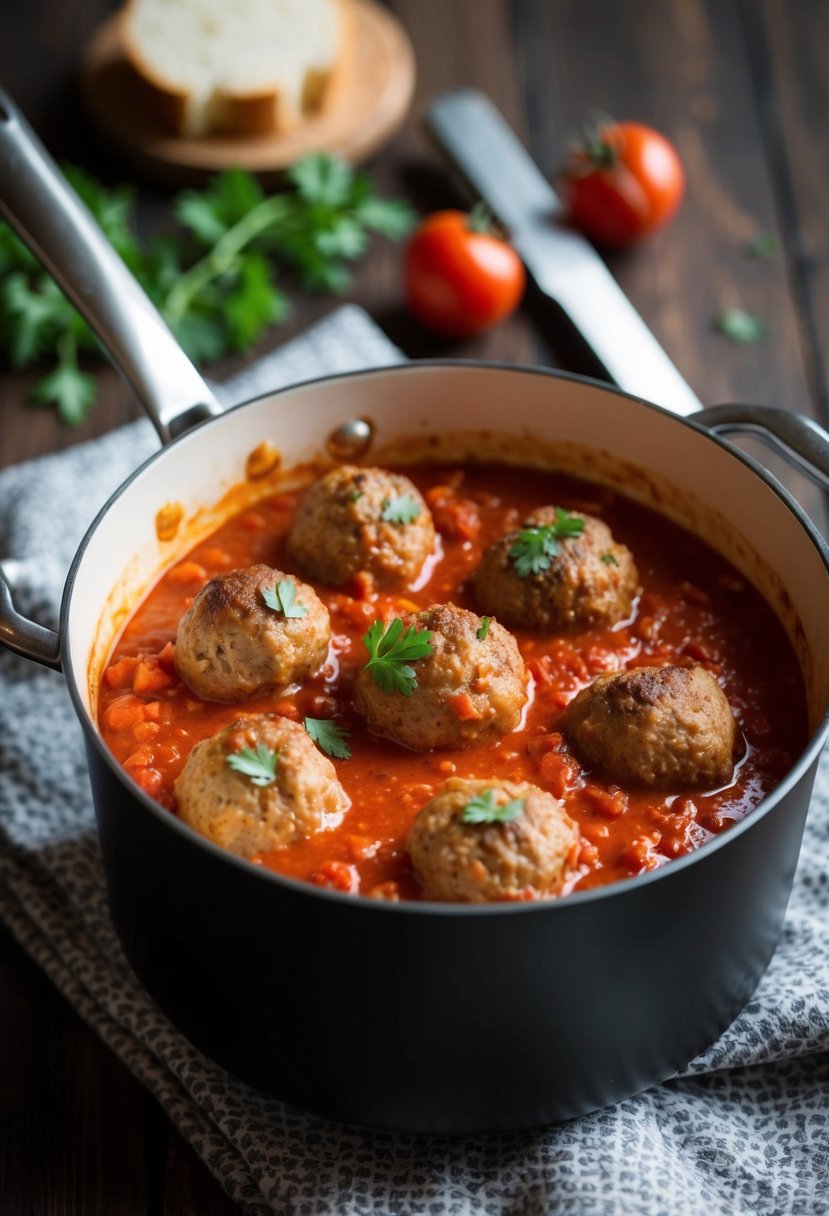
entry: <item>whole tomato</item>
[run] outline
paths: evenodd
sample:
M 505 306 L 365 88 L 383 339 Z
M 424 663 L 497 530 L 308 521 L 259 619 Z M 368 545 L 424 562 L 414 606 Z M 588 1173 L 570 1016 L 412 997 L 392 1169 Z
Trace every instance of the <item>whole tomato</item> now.
M 677 210 L 684 193 L 686 175 L 674 146 L 657 131 L 641 123 L 608 121 L 587 130 L 584 141 L 572 151 L 564 171 L 562 189 L 568 208 L 570 221 L 595 243 L 608 248 L 624 248 L 667 224 Z
M 526 279 L 523 264 L 514 250 L 498 232 L 484 207 L 475 207 L 471 213 L 450 210 L 434 213 L 422 222 L 411 237 L 405 253 L 405 290 L 409 312 L 430 331 L 446 337 L 464 337 L 484 331 L 512 314 L 521 299 Z

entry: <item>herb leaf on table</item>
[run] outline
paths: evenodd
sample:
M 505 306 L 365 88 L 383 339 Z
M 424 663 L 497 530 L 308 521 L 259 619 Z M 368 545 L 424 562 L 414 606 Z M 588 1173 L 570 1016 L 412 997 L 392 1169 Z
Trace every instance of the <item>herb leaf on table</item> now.
M 171 213 L 179 227 L 140 245 L 133 230 L 134 191 L 127 186 L 109 190 L 76 166 L 64 168 L 67 178 L 91 210 L 112 245 L 143 286 L 190 357 L 199 364 L 251 348 L 269 325 L 278 324 L 288 314 L 288 297 L 274 279 L 281 268 L 292 268 L 305 289 L 337 293 L 345 290 L 350 280 L 349 264 L 364 254 L 372 231 L 400 240 L 413 227 L 414 213 L 406 202 L 378 198 L 370 175 L 355 172 L 336 158 L 320 152 L 295 164 L 287 175 L 291 188 L 280 194 L 267 196 L 252 174 L 233 168 L 214 177 L 203 191 L 185 191 L 172 200 Z M 96 396 L 95 378 L 79 367 L 79 352 L 98 352 L 92 333 L 51 278 L 8 227 L 0 223 L 0 350 L 13 367 L 23 367 L 52 355 L 54 364 L 33 387 L 33 403 L 54 405 L 65 423 L 82 423 Z

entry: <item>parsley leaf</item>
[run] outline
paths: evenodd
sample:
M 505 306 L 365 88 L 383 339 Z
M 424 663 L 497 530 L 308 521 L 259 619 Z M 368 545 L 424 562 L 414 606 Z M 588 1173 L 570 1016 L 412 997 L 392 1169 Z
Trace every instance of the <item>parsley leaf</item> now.
M 266 327 L 285 318 L 288 302 L 274 282 L 276 267 L 293 266 L 303 286 L 332 293 L 344 292 L 350 281 L 349 264 L 363 255 L 371 230 L 399 239 L 411 229 L 415 217 L 406 204 L 377 198 L 370 175 L 359 173 L 329 154 L 319 153 L 297 163 L 287 174 L 294 188 L 269 197 L 250 173 L 234 168 L 214 176 L 204 190 L 183 192 L 173 200 L 172 213 L 179 226 L 142 244 L 135 237 L 132 213 L 133 193 L 130 187 L 106 188 L 80 169 L 67 167 L 65 174 L 94 214 L 114 248 L 141 283 L 190 357 L 198 364 L 251 347 Z M 56 405 L 65 422 L 82 421 L 95 396 L 95 382 L 77 367 L 77 351 L 98 351 L 90 331 L 58 288 L 11 230 L 0 222 L 0 349 L 14 366 L 25 366 L 56 351 L 59 364 L 35 387 L 34 401 Z M 64 337 L 73 349 L 59 349 Z
M 476 632 L 476 636 L 478 640 L 485 640 L 488 634 L 491 621 L 491 617 L 485 615 L 482 619 L 482 623 Z
M 549 568 L 552 558 L 558 555 L 559 549 L 558 541 L 564 539 L 581 535 L 584 530 L 584 518 L 570 514 L 561 508 L 555 506 L 555 518 L 553 523 L 529 527 L 520 531 L 509 551 L 509 556 L 513 560 L 517 574 L 522 578 L 530 574 L 537 574 Z
M 265 603 L 269 608 L 283 615 L 287 618 L 301 618 L 307 616 L 308 608 L 296 600 L 296 586 L 293 580 L 286 578 L 278 581 L 273 588 L 264 588 L 261 593 Z
M 374 621 L 363 638 L 363 643 L 371 656 L 365 666 L 371 672 L 372 678 L 387 694 L 397 691 L 409 697 L 417 686 L 416 672 L 407 663 L 430 656 L 434 652 L 431 645 L 432 631 L 426 629 L 417 631 L 413 625 L 403 631 L 402 618 L 395 618 L 386 627 L 381 619 Z
M 755 258 L 769 259 L 774 258 L 779 254 L 780 248 L 777 237 L 772 231 L 762 230 L 756 233 L 746 246 L 746 252 Z
M 309 717 L 304 717 L 304 728 L 313 740 L 326 755 L 340 759 L 350 759 L 352 752 L 348 740 L 349 732 L 346 728 L 329 719 L 317 719 Z
M 403 494 L 390 499 L 383 499 L 381 520 L 387 522 L 405 525 L 411 523 L 419 517 L 421 513 L 420 505 L 411 495 Z
M 463 823 L 478 824 L 505 823 L 514 821 L 524 811 L 525 799 L 514 799 L 499 805 L 495 803 L 496 789 L 488 788 L 474 796 L 466 805 L 462 814 Z
M 246 748 L 238 752 L 231 753 L 226 756 L 226 763 L 232 769 L 249 778 L 252 784 L 261 787 L 267 787 L 275 782 L 278 762 L 277 752 L 263 744 L 258 744 L 255 749 Z
M 716 317 L 714 321 L 715 328 L 724 336 L 735 345 L 744 346 L 758 344 L 766 335 L 768 327 L 765 321 L 746 312 L 739 308 L 723 309 Z
M 600 554 L 600 559 L 605 565 L 609 566 L 611 565 L 616 566 L 620 565 L 616 556 L 611 551 L 607 551 Z

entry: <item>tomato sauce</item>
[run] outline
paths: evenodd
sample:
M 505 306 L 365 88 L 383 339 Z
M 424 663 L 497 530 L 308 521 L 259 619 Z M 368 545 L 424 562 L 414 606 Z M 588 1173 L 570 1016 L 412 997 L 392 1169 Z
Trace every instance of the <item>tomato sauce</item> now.
M 440 551 L 415 584 L 398 591 L 376 591 L 369 577 L 358 575 L 347 589 L 315 588 L 330 611 L 333 641 L 327 664 L 316 678 L 289 695 L 255 697 L 238 706 L 203 702 L 182 683 L 175 672 L 173 646 L 179 620 L 207 579 L 220 572 L 261 562 L 304 577 L 286 558 L 285 541 L 300 493 L 276 494 L 231 519 L 164 574 L 123 629 L 104 672 L 99 705 L 100 731 L 116 758 L 147 793 L 175 813 L 174 784 L 192 747 L 246 713 L 274 712 L 296 720 L 334 717 L 351 732 L 352 758 L 333 761 L 352 804 L 341 826 L 253 859 L 283 874 L 340 890 L 388 898 L 418 898 L 421 892 L 406 855 L 405 840 L 418 810 L 451 775 L 531 782 L 560 797 L 582 832 L 565 891 L 586 889 L 651 870 L 694 849 L 740 819 L 779 783 L 807 742 L 805 691 L 793 649 L 772 609 L 742 575 L 694 535 L 619 494 L 560 474 L 488 465 L 457 468 L 422 465 L 403 469 L 427 497 L 441 540 Z M 633 554 L 643 588 L 630 619 L 615 626 L 556 635 L 512 629 L 532 677 L 532 699 L 519 729 L 491 744 L 419 754 L 371 735 L 350 705 L 353 679 L 368 657 L 361 639 L 371 622 L 444 601 L 477 610 L 468 583 L 485 547 L 539 506 L 551 504 L 601 517 Z M 623 790 L 581 764 L 558 728 L 563 710 L 576 693 L 604 671 L 665 663 L 702 664 L 718 677 L 738 722 L 738 752 L 733 779 L 726 788 L 705 792 Z

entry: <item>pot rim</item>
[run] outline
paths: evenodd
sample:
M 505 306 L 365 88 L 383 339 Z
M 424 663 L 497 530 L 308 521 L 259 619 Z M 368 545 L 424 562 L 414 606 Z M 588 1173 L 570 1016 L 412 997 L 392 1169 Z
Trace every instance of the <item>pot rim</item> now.
M 651 884 L 664 881 L 734 842 L 774 808 L 800 782 L 819 755 L 829 734 L 829 699 L 820 722 L 804 750 L 780 784 L 739 822 L 689 853 L 649 872 L 551 900 L 471 904 L 416 900 L 394 902 L 364 898 L 316 886 L 255 865 L 208 840 L 148 796 L 130 777 L 110 752 L 83 701 L 68 646 L 68 618 L 75 581 L 88 545 L 102 519 L 145 469 L 199 430 L 220 424 L 225 415 L 267 398 L 278 398 L 298 389 L 335 381 L 394 374 L 415 374 L 426 369 L 493 370 L 572 381 L 639 404 L 699 433 L 728 452 L 764 482 L 796 518 L 813 543 L 829 575 L 829 545 L 787 489 L 754 458 L 693 419 L 693 415 L 683 416 L 593 377 L 539 366 L 469 359 L 430 359 L 411 361 L 320 376 L 264 393 L 236 404 L 190 428 L 142 462 L 110 496 L 92 520 L 74 556 L 65 582 L 60 613 L 61 666 L 75 711 L 89 741 L 128 793 L 159 821 L 217 859 L 244 870 L 253 880 L 273 883 L 298 896 L 335 901 L 348 909 L 377 915 L 473 916 L 487 918 L 492 916 L 554 914 L 559 910 L 627 894 Z

